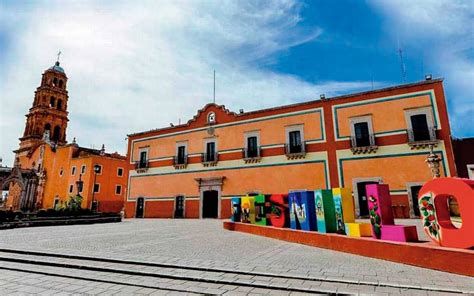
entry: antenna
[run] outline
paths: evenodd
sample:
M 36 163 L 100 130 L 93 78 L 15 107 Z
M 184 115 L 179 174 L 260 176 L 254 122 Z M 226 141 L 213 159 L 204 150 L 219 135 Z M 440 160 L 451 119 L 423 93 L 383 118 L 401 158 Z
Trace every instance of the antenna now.
M 213 102 L 215 105 L 215 93 L 216 87 L 215 89 L 216 83 L 216 77 L 215 79 L 216 75 L 215 74 L 216 72 L 214 68 L 214 80 L 213 95 Z
M 400 64 L 402 77 L 404 83 L 406 83 L 406 67 L 404 61 L 403 55 L 403 51 L 400 45 L 400 41 L 398 39 L 398 51 L 400 60 Z

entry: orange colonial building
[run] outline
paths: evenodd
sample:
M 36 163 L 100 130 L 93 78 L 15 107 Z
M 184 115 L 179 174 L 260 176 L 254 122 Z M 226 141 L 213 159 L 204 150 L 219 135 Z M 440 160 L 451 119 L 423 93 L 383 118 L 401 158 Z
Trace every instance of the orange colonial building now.
M 125 208 L 127 217 L 145 217 L 228 218 L 230 214 L 230 201 L 232 197 L 258 193 L 286 193 L 292 190 L 346 187 L 352 188 L 357 216 L 367 216 L 367 201 L 365 185 L 372 183 L 386 183 L 390 185 L 394 212 L 397 217 L 414 217 L 418 215 L 417 195 L 421 185 L 432 177 L 425 160 L 429 152 L 429 146 L 433 144 L 435 153 L 441 157 L 441 176 L 456 176 L 450 136 L 450 129 L 442 81 L 438 79 L 331 98 L 323 97 L 319 100 L 249 112 L 234 113 L 219 105 L 209 104 L 199 111 L 196 116 L 185 124 L 133 134 L 129 135 L 128 153 L 129 185 Z
M 106 153 L 103 145 L 101 150 L 80 147 L 74 139 L 69 145 L 66 140 L 66 133 L 68 118 L 68 105 L 67 76 L 58 61 L 54 66 L 45 71 L 42 77 L 41 84 L 36 90 L 33 105 L 29 111 L 23 136 L 20 140 L 20 148 L 15 151 L 16 157 L 15 166 L 24 169 L 30 169 L 34 175 L 29 182 L 22 181 L 21 177 L 11 178 L 12 182 L 8 184 L 2 184 L 3 189 L 9 185 L 10 189 L 21 188 L 14 194 L 10 194 L 4 207 L 16 210 L 36 210 L 42 208 L 53 208 L 68 201 L 70 196 L 79 194 L 83 197 L 82 208 L 92 208 L 107 212 L 118 212 L 122 210 L 126 190 L 128 170 L 126 170 L 126 158 L 116 153 Z

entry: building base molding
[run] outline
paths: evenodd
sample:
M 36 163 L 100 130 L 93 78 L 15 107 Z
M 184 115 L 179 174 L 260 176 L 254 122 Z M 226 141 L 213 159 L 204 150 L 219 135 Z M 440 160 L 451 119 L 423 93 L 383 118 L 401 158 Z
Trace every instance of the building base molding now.
M 376 240 L 372 238 L 363 238 L 349 237 L 336 234 L 325 234 L 316 232 L 254 225 L 250 224 L 225 221 L 223 224 L 224 229 L 252 234 L 281 240 L 296 243 L 348 253 L 400 263 L 469 276 L 474 276 L 474 250 L 469 250 L 441 247 L 437 246 L 430 242 L 405 243 L 390 241 Z

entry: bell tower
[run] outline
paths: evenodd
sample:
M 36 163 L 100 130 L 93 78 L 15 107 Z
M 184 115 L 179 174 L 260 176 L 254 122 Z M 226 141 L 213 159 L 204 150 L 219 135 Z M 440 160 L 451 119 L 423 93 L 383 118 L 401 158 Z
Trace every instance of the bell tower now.
M 17 152 L 28 150 L 43 140 L 49 141 L 58 145 L 62 145 L 66 144 L 66 131 L 68 120 L 67 104 L 68 105 L 67 77 L 58 60 L 55 64 L 43 73 L 40 86 L 36 89 L 33 104 L 26 116 L 26 124 L 23 136 L 20 139 L 20 147 Z

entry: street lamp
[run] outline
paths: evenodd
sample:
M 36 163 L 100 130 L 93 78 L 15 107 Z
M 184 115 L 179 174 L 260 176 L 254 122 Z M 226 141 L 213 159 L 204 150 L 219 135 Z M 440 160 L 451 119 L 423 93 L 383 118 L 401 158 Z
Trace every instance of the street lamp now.
M 91 207 L 91 211 L 95 212 L 96 208 L 95 203 L 95 198 L 94 200 L 95 195 L 95 191 L 96 179 L 97 175 L 100 171 L 101 168 L 100 165 L 97 164 L 93 166 L 94 172 L 94 180 L 93 187 L 92 198 Z
M 76 181 L 77 189 L 77 195 L 80 196 L 81 196 L 80 193 L 82 192 L 83 188 L 83 184 L 84 182 L 82 180 L 82 174 L 79 175 L 79 179 L 80 180 Z

